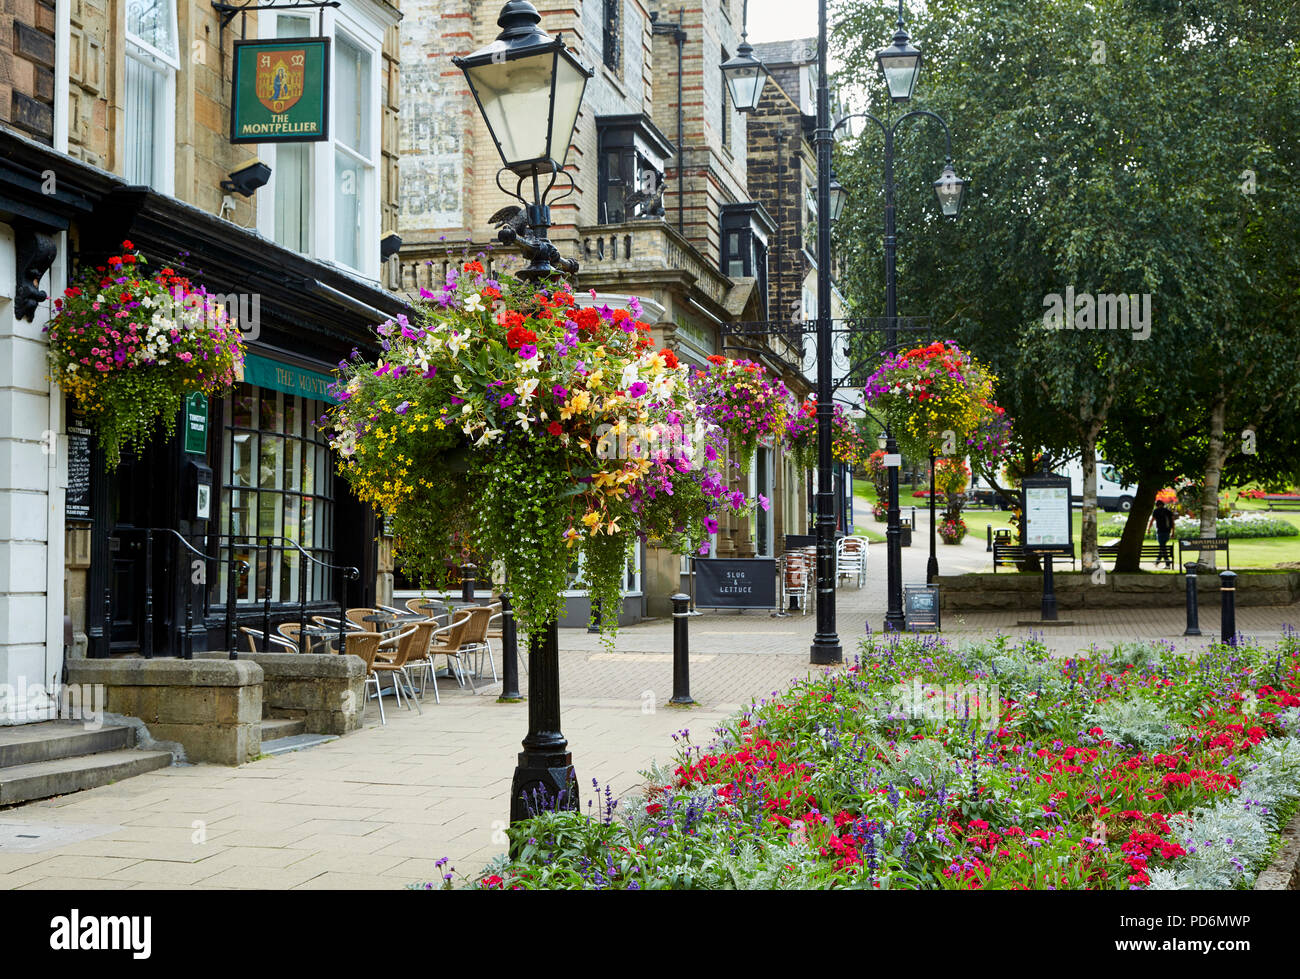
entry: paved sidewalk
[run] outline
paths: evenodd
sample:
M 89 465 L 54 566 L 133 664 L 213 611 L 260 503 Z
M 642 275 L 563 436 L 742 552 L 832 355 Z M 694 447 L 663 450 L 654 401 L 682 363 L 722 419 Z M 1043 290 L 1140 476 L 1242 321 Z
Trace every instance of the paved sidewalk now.
M 372 704 L 364 730 L 318 747 L 233 768 L 201 765 L 168 768 L 75 795 L 0 810 L 0 824 L 80 828 L 94 836 L 37 852 L 0 848 L 0 889 L 17 888 L 396 888 L 437 878 L 434 861 L 446 855 L 462 873 L 474 873 L 493 855 L 504 851 L 510 779 L 527 722 L 527 704 L 497 704 L 500 683 L 484 684 L 477 696 L 443 680 L 441 705 L 429 697 L 421 715 L 389 705 L 387 726 L 380 726 Z M 591 779 L 621 795 L 636 786 L 652 759 L 672 761 L 674 733 L 688 727 L 696 743 L 707 740 L 715 726 L 743 704 L 785 688 L 793 677 L 806 675 L 815 619 L 811 614 L 774 618 L 765 612 L 708 612 L 691 618 L 691 692 L 700 705 L 686 711 L 665 706 L 672 693 L 671 623 L 651 621 L 623 630 L 611 648 L 583 630 L 562 630 L 560 667 L 564 726 L 586 800 L 592 798 Z M 1203 619 L 1204 638 L 1184 641 L 1181 609 L 1069 612 L 1077 625 L 1049 630 L 1015 625 L 1024 612 L 965 613 L 944 618 L 944 635 L 957 642 L 995 635 L 1039 634 L 1062 656 L 1127 639 L 1164 639 L 1194 650 L 1215 638 L 1216 624 Z M 869 626 L 879 631 L 884 611 L 884 547 L 871 545 L 867 586 L 837 590 L 838 628 L 849 661 Z M 1238 609 L 1239 630 L 1267 638 L 1300 623 L 1300 607 Z M 926 549 L 904 549 L 904 581 L 923 581 Z M 940 549 L 940 567 L 953 572 L 961 561 L 983 560 L 983 552 Z

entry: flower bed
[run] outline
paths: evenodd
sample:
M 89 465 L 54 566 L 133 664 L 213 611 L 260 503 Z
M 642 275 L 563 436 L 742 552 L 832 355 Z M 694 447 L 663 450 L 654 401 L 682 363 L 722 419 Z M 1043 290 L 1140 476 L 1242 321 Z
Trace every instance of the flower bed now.
M 1258 513 L 1239 513 L 1216 520 L 1216 536 L 1232 539 L 1246 539 L 1300 536 L 1300 530 L 1287 520 Z M 1173 538 L 1197 538 L 1201 536 L 1199 518 L 1182 517 L 1176 520 Z M 1113 518 L 1107 522 L 1107 528 L 1118 534 L 1124 530 L 1125 520 Z M 1147 539 L 1156 540 L 1154 525 L 1149 527 L 1145 535 Z
M 1036 641 L 1013 647 L 1005 638 L 956 650 L 938 636 L 866 640 L 856 666 L 803 681 L 728 721 L 706 748 L 681 731 L 675 768 L 650 770 L 647 796 L 618 803 L 607 792 L 592 815 L 544 812 L 508 830 L 517 856 L 495 858 L 473 884 L 493 888 L 682 888 L 861 887 L 907 889 L 1130 889 L 1245 887 L 1265 863 L 1279 826 L 1300 800 L 1300 642 L 1291 632 L 1273 647 L 1210 647 L 1194 660 L 1155 646 L 1128 644 L 1086 660 L 1055 659 Z

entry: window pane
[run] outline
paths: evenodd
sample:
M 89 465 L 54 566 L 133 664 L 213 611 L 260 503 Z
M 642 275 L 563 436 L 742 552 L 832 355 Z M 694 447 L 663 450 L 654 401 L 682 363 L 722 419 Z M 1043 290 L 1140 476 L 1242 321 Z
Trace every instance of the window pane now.
M 125 59 L 125 177 L 132 184 L 154 186 L 159 176 L 155 165 L 158 153 L 159 115 L 163 107 L 165 79 L 161 73 L 129 55 Z
M 231 465 L 231 484 L 238 486 L 252 486 L 252 459 L 255 436 L 246 432 L 234 433 L 230 451 Z
M 280 144 L 275 150 L 274 180 L 275 184 L 274 207 L 274 234 L 276 242 L 299 253 L 310 252 L 311 178 L 311 150 L 313 143 Z
M 357 270 L 361 269 L 360 246 L 366 171 L 358 165 L 354 159 L 341 151 L 335 151 L 335 260 Z
M 126 26 L 127 32 L 166 55 L 176 58 L 176 45 L 172 30 L 173 17 L 172 0 L 128 0 L 126 7 Z
M 336 41 L 336 86 L 334 94 L 336 110 L 335 138 L 368 159 L 371 154 L 369 138 L 372 94 L 370 80 L 370 55 L 340 35 Z

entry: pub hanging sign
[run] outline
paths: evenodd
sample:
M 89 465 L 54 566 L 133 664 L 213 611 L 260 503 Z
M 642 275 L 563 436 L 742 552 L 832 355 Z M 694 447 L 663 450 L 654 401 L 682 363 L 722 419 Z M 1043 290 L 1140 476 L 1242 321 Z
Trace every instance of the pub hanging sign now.
M 286 143 L 328 140 L 329 38 L 297 38 L 268 41 L 238 41 L 234 42 L 231 124 L 231 143 Z

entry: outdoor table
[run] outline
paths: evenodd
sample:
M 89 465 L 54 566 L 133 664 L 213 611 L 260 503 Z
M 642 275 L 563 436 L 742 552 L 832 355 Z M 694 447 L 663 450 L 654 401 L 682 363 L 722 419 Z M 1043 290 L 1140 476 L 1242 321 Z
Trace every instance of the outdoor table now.
M 339 637 L 339 630 L 335 628 L 326 628 L 319 626 L 308 626 L 301 630 L 301 634 L 311 637 L 337 641 Z M 346 633 L 344 633 L 343 641 L 344 647 L 346 644 Z

